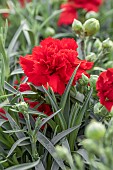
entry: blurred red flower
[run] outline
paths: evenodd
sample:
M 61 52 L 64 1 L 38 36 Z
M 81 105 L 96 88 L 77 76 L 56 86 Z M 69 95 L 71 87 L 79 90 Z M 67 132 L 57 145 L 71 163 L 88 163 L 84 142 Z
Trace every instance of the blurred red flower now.
M 2 13 L 2 17 L 6 19 L 7 18 L 9 17 L 9 13 Z
M 31 0 L 19 0 L 19 2 L 22 8 L 23 7 L 24 8 L 26 3 L 31 2 Z
M 49 37 L 42 41 L 39 46 L 34 47 L 31 55 L 27 55 L 24 57 L 20 56 L 20 64 L 28 78 L 28 81 L 32 83 L 37 86 L 45 85 L 46 89 L 48 85 L 52 87 L 53 91 L 62 95 L 68 82 L 69 81 L 72 74 L 76 67 L 80 64 L 79 68 L 76 75 L 74 79 L 73 85 L 75 85 L 77 80 L 82 77 L 81 76 L 83 72 L 85 75 L 89 75 L 86 71 L 92 68 L 93 64 L 92 62 L 88 62 L 85 60 L 81 60 L 77 58 L 78 54 L 76 50 L 77 50 L 77 44 L 74 39 L 67 38 L 61 39 L 63 40 L 56 39 Z
M 101 73 L 98 79 L 96 84 L 96 88 L 98 92 L 98 96 L 100 100 L 100 103 L 105 106 L 108 110 L 109 111 L 111 111 L 113 104 L 113 68 L 109 68 L 108 70 Z
M 98 12 L 99 8 L 102 3 L 102 0 L 67 0 L 69 1 L 66 4 L 62 4 L 61 7 L 61 9 L 65 9 L 64 10 L 60 15 L 58 22 L 59 27 L 60 26 L 63 25 L 67 25 L 72 24 L 73 21 L 76 17 L 77 19 L 77 9 L 85 9 L 87 11 L 93 11 Z
M 4 115 L 6 114 L 4 109 L 2 108 L 0 108 L 0 114 L 1 112 L 0 117 L 1 117 L 6 120 L 7 120 L 6 116 Z
M 65 9 L 64 10 L 60 15 L 60 17 L 58 21 L 58 26 L 63 25 L 68 25 L 72 23 L 75 17 L 76 19 L 77 17 L 77 11 L 76 11 L 74 3 L 65 3 L 67 4 L 62 4 L 61 7 L 61 9 Z

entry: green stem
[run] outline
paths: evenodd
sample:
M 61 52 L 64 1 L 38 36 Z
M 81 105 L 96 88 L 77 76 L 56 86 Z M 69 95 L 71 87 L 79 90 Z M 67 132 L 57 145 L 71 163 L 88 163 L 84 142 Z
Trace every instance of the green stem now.
M 37 139 L 36 141 L 37 137 L 36 139 L 36 134 L 32 132 L 30 121 L 28 112 L 27 114 L 26 112 L 24 115 L 26 121 L 29 137 L 30 135 L 30 139 L 32 151 L 32 157 L 33 161 L 36 161 L 38 156 L 37 147 L 36 148 L 36 143 Z
M 81 43 L 81 47 L 82 57 L 83 61 L 85 58 L 85 41 L 82 39 Z

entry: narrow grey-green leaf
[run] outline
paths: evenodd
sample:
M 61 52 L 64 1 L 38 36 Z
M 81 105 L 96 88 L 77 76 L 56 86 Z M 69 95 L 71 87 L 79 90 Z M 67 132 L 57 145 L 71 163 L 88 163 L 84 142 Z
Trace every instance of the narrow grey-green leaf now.
M 57 161 L 53 161 L 51 168 L 51 170 L 59 170 L 59 165 L 55 162 Z
M 6 112 L 6 116 L 8 119 L 13 130 L 20 130 L 20 127 L 18 125 L 8 112 Z M 15 133 L 18 138 L 19 139 L 25 137 L 25 134 L 22 132 L 17 132 L 19 133 Z
M 2 126 L 6 121 L 7 123 L 7 120 L 1 119 L 0 120 L 0 126 Z
M 16 69 L 12 71 L 10 75 L 21 74 L 23 74 L 24 73 L 22 69 L 20 68 L 18 69 Z
M 9 56 L 10 56 L 12 52 L 16 42 L 23 29 L 25 22 L 23 22 L 17 30 L 12 39 L 8 47 L 8 48 L 7 52 Z
M 57 163 L 62 170 L 66 170 L 65 166 L 62 160 L 58 158 L 55 157 L 55 153 L 56 153 L 54 145 L 45 137 L 42 133 L 38 132 L 37 137 L 37 139 L 44 147 L 51 155 Z
M 45 92 L 48 96 L 50 100 L 53 107 L 54 107 L 55 111 L 58 111 L 59 109 L 59 108 L 55 102 L 53 98 L 49 93 L 43 85 L 43 88 Z M 60 121 L 61 127 L 63 130 L 66 129 L 67 125 L 64 117 L 63 114 L 58 114 L 58 117 Z
M 62 108 L 62 112 L 63 112 L 65 107 L 68 96 L 70 89 L 72 84 L 77 71 L 79 67 L 79 64 L 74 71 L 67 85 L 64 93 L 61 98 L 60 107 Z
M 5 80 L 4 88 L 10 92 L 14 93 L 15 95 L 18 91 L 16 89 L 7 82 Z
M 63 131 L 62 132 L 57 134 L 57 135 L 52 138 L 51 143 L 53 143 L 53 145 L 54 145 L 60 141 L 61 139 L 65 137 L 69 134 L 81 126 L 79 125 L 80 126 L 76 126 Z
M 13 166 L 9 168 L 4 169 L 6 170 L 27 170 L 34 167 L 38 164 L 39 164 L 40 160 L 39 158 L 37 161 L 30 163 L 26 163 L 14 166 Z
M 51 119 L 61 111 L 61 109 L 59 110 L 48 117 L 44 119 L 44 122 L 43 120 L 39 127 L 40 130 L 41 128 L 41 127 Z
M 20 129 L 22 130 L 11 130 L 3 131 L 3 132 L 8 134 L 9 132 L 9 134 L 12 133 L 25 132 L 27 131 L 24 129 Z
M 22 138 L 21 138 L 15 142 L 9 151 L 7 157 L 8 158 L 13 152 L 20 143 L 31 138 L 27 137 L 24 137 Z
M 35 170 L 45 170 L 44 166 L 43 165 L 41 160 L 38 165 L 37 163 L 36 167 L 35 165 Z

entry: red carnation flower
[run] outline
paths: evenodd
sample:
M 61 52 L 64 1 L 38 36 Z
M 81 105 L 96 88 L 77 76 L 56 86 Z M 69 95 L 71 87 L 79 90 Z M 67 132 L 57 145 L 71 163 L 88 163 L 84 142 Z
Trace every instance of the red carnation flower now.
M 108 110 L 109 111 L 111 111 L 113 104 L 113 68 L 109 68 L 108 70 L 101 73 L 98 79 L 96 84 L 96 88 L 98 92 L 99 100 L 100 98 L 100 103 L 105 106 Z
M 19 0 L 19 2 L 22 8 L 26 7 L 25 6 L 25 3 L 31 2 L 31 0 Z
M 77 19 L 77 9 L 85 9 L 87 11 L 93 11 L 98 12 L 99 8 L 102 3 L 102 0 L 89 0 L 91 1 L 87 0 L 67 0 L 69 1 L 65 4 L 62 4 L 61 7 L 61 9 L 65 9 L 64 10 L 60 15 L 58 22 L 58 26 L 64 25 L 68 25 L 72 24 L 73 21 L 76 17 Z
M 2 13 L 2 17 L 6 19 L 7 18 L 9 17 L 9 13 Z
M 93 11 L 97 12 L 98 11 L 101 4 L 102 4 L 102 0 L 89 0 L 91 1 L 87 0 L 68 0 L 68 2 L 73 3 L 75 4 L 75 8 L 77 9 L 81 8 L 86 10 L 87 11 Z
M 6 114 L 4 109 L 2 108 L 0 108 L 0 117 L 1 117 L 6 120 L 8 119 L 5 117 L 5 113 Z
M 64 11 L 62 12 L 58 21 L 58 26 L 65 25 L 69 25 L 73 22 L 74 18 L 77 18 L 77 12 L 75 8 L 75 5 L 72 3 L 66 3 L 68 4 L 63 4 L 61 5 L 61 9 L 64 9 Z
M 28 83 L 22 83 L 21 85 L 20 83 L 19 91 L 22 92 L 31 90 L 31 89 Z
M 61 95 L 64 91 L 67 84 L 70 79 L 71 76 L 76 67 L 80 64 L 79 68 L 75 77 L 73 84 L 74 85 L 79 78 L 81 78 L 82 72 L 86 75 L 88 75 L 86 71 L 92 68 L 93 64 L 92 62 L 88 62 L 85 60 L 81 60 L 77 58 L 78 54 L 76 50 L 77 49 L 77 45 L 74 39 L 67 38 L 61 39 L 63 40 L 55 39 L 49 37 L 41 42 L 39 46 L 34 47 L 34 48 L 31 55 L 27 55 L 24 57 L 20 57 L 20 64 L 28 78 L 28 81 L 32 83 L 37 86 L 45 85 L 43 86 L 47 87 L 48 84 L 52 87 L 53 91 L 60 94 Z
M 17 89 L 18 85 L 19 87 L 19 91 L 22 92 L 31 90 L 30 86 L 29 86 L 28 82 L 22 83 L 20 84 L 19 86 L 19 81 L 17 80 L 15 80 L 14 83 L 14 88 Z M 21 82 L 25 79 L 25 76 L 22 76 L 20 80 L 21 80 Z

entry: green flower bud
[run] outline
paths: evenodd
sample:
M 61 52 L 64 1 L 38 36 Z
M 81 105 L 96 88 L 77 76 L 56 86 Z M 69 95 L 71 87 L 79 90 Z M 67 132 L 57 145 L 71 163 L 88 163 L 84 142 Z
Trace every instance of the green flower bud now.
M 105 116 L 106 112 L 106 108 L 99 102 L 95 104 L 94 109 L 94 114 L 100 115 L 101 116 Z
M 66 158 L 66 157 L 69 153 L 67 148 L 66 147 L 58 146 L 60 145 L 56 146 L 56 151 L 58 156 L 63 159 Z
M 45 31 L 45 35 L 46 37 L 51 36 L 53 36 L 55 34 L 55 30 L 51 27 L 47 27 Z
M 89 61 L 94 62 L 97 58 L 95 53 L 91 52 L 90 54 L 86 56 L 86 60 Z
M 95 18 L 97 19 L 99 16 L 99 14 L 93 11 L 91 11 L 85 14 L 87 15 L 85 17 L 86 19 Z
M 96 89 L 96 84 L 98 77 L 97 75 L 91 75 L 89 80 L 90 86 L 90 87 L 94 87 L 92 88 Z
M 108 68 L 113 68 L 113 61 L 107 61 L 109 62 L 105 63 L 105 67 Z
M 79 34 L 83 31 L 83 27 L 82 23 L 78 20 L 74 19 L 73 23 L 72 24 L 72 29 L 75 33 Z
M 87 85 L 89 82 L 89 78 L 85 75 L 82 73 L 82 76 L 80 80 L 79 78 L 79 83 L 82 85 Z
M 19 112 L 23 113 L 27 113 L 28 109 L 28 106 L 26 102 L 20 102 L 19 104 L 15 104 L 14 108 L 18 110 Z
M 99 103 L 101 102 L 99 102 L 95 104 L 94 109 L 94 114 L 99 114 L 100 112 L 100 110 L 103 106 Z
M 102 43 L 99 39 L 95 39 L 97 40 L 94 42 L 94 47 L 96 50 L 97 48 L 99 52 L 102 48 Z
M 105 50 L 106 49 L 111 50 L 113 47 L 113 43 L 109 38 L 105 40 L 102 42 L 102 45 Z
M 99 21 L 97 19 L 93 18 L 86 20 L 84 24 L 83 25 L 83 29 L 86 36 L 91 36 L 95 34 L 99 31 L 100 27 Z
M 91 139 L 86 139 L 81 142 L 81 143 L 87 151 L 91 152 L 95 152 L 94 153 L 98 151 L 97 148 L 97 143 L 96 143 Z
M 94 121 L 90 123 L 87 127 L 85 133 L 87 138 L 95 140 L 99 140 L 104 137 L 106 130 L 105 126 L 101 123 L 99 122 Z

